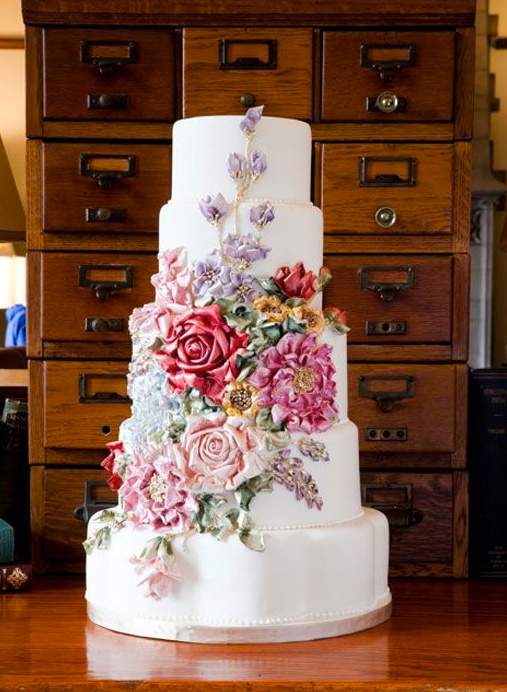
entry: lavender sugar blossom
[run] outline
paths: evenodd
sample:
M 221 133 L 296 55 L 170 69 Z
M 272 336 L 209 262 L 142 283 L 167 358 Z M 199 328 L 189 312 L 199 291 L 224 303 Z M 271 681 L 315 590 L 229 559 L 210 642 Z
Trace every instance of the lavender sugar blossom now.
M 215 224 L 219 222 L 221 218 L 227 214 L 229 210 L 229 205 L 220 192 L 213 197 L 209 195 L 199 201 L 199 207 L 201 212 L 209 223 Z
M 257 179 L 259 176 L 267 170 L 267 163 L 265 154 L 256 150 L 253 150 L 250 155 L 250 168 L 253 180 Z
M 274 208 L 267 200 L 259 205 L 254 207 L 250 211 L 250 222 L 260 229 L 264 228 L 267 224 L 273 221 L 275 217 Z
M 203 262 L 199 260 L 194 263 L 194 272 L 195 278 L 193 282 L 193 286 L 196 296 L 203 296 L 209 294 L 216 298 L 228 297 L 234 294 L 235 290 L 234 284 L 235 272 L 228 266 L 223 263 L 218 249 L 207 255 Z
M 236 181 L 243 180 L 245 176 L 246 170 L 246 159 L 243 155 L 233 152 L 229 154 L 227 162 L 227 169 L 228 173 L 232 180 Z
M 229 234 L 224 238 L 223 247 L 225 254 L 230 258 L 238 260 L 243 260 L 248 266 L 254 262 L 265 259 L 271 249 L 261 245 L 253 234 L 247 234 L 240 236 Z
M 247 111 L 244 118 L 240 123 L 240 127 L 242 131 L 246 134 L 251 134 L 255 132 L 255 128 L 257 124 L 261 119 L 262 113 L 264 106 L 262 105 L 257 107 L 249 108 Z

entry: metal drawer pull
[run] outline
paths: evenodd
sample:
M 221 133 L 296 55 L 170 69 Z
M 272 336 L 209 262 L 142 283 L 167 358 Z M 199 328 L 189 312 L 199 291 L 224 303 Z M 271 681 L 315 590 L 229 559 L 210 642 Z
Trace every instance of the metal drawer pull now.
M 219 42 L 219 69 L 224 70 L 273 70 L 277 69 L 277 40 L 257 40 L 239 39 L 235 40 L 229 39 L 221 39 Z M 260 47 L 259 53 L 262 55 L 267 47 L 267 57 L 264 59 L 258 55 L 244 55 L 233 58 L 231 55 L 235 46 L 243 47 L 248 45 Z M 245 52 L 252 52 L 248 50 Z
M 359 186 L 364 187 L 412 187 L 416 185 L 416 169 L 417 159 L 413 157 L 373 157 L 365 156 L 359 158 Z M 378 163 L 384 164 L 387 170 L 394 165 L 401 164 L 406 168 L 406 173 L 403 178 L 398 172 L 391 172 L 377 173 L 371 176 L 368 171 Z
M 376 97 L 366 97 L 366 112 L 380 112 L 388 114 L 396 112 L 407 112 L 407 100 L 403 97 L 399 97 L 392 92 L 383 92 Z
M 103 154 L 81 153 L 79 156 L 79 172 L 81 176 L 93 178 L 101 189 L 110 189 L 115 183 L 125 178 L 134 176 L 136 155 L 121 155 Z
M 397 220 L 397 214 L 395 210 L 390 207 L 380 207 L 375 213 L 375 223 L 382 228 L 386 229 L 394 226 Z
M 413 507 L 413 492 L 411 484 L 361 484 L 361 499 L 362 505 L 368 507 L 379 510 L 386 515 L 390 526 L 395 527 L 409 527 L 422 521 L 425 513 Z
M 407 428 L 366 428 L 365 441 L 378 441 L 387 442 L 392 441 L 399 442 L 403 442 L 407 441 Z
M 101 207 L 99 208 L 85 208 L 85 221 L 91 223 L 112 223 L 125 222 L 127 217 L 127 209 L 118 209 Z
M 96 373 L 78 374 L 79 390 L 79 395 L 78 399 L 79 403 L 105 404 L 114 403 L 123 404 L 132 402 L 127 395 L 122 395 L 117 392 L 105 391 L 97 391 L 92 394 L 88 393 L 89 389 L 88 386 L 90 381 L 95 380 L 110 380 L 115 379 L 125 381 L 126 375 Z
M 358 377 L 359 391 L 359 397 L 364 398 L 373 399 L 377 404 L 380 410 L 384 412 L 390 412 L 393 408 L 393 402 L 415 397 L 415 376 L 411 375 L 390 375 L 378 376 L 374 375 L 370 376 L 362 375 Z M 404 384 L 403 389 L 396 389 L 370 390 L 369 385 L 374 382 L 399 382 Z
M 137 62 L 137 43 L 134 41 L 88 41 L 84 40 L 80 42 L 80 62 L 86 64 L 90 64 L 98 69 L 100 74 L 107 77 L 120 70 L 125 66 Z
M 81 288 L 88 288 L 94 291 L 96 296 L 100 300 L 105 300 L 110 298 L 113 293 L 133 287 L 133 279 L 134 269 L 132 265 L 111 265 L 89 264 L 89 265 L 78 265 L 78 286 Z M 110 275 L 111 279 L 103 278 Z M 123 278 L 115 278 L 119 276 Z
M 128 96 L 125 94 L 119 94 L 104 93 L 100 94 L 87 94 L 87 108 L 90 110 L 111 110 L 115 111 L 128 110 Z
M 89 520 L 96 512 L 112 508 L 117 504 L 113 500 L 109 501 L 100 498 L 100 489 L 109 488 L 107 481 L 98 481 L 84 480 L 84 500 L 83 505 L 77 507 L 74 511 L 74 516 L 79 520 L 87 524 Z
M 415 64 L 416 48 L 413 44 L 365 44 L 360 46 L 360 66 L 378 71 L 379 75 L 383 82 L 390 83 L 394 78 L 398 72 L 407 67 Z M 373 57 L 373 53 L 377 55 L 384 53 L 386 59 L 381 59 Z M 386 56 L 390 54 L 391 58 Z
M 388 266 L 386 267 L 361 267 L 359 271 L 360 275 L 360 283 L 361 289 L 365 289 L 377 292 L 382 300 L 386 302 L 391 302 L 399 291 L 415 288 L 415 269 L 411 267 Z M 384 276 L 390 273 L 397 276 L 391 281 L 387 281 L 383 278 L 375 279 L 374 276 Z
M 402 335 L 406 334 L 406 321 L 389 321 L 385 320 L 377 322 L 371 321 L 366 321 L 365 326 L 365 334 L 369 336 L 372 335 Z
M 125 320 L 122 318 L 101 318 L 85 317 L 85 331 L 88 332 L 102 333 L 109 332 L 125 332 Z

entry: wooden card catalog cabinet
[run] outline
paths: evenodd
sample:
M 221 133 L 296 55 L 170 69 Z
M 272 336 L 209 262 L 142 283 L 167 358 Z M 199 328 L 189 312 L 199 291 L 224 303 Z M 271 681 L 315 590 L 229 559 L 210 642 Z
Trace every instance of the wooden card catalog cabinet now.
M 201 0 L 161 3 L 154 0 L 97 3 L 90 0 L 59 0 L 57 9 L 37 0 L 21 0 L 27 29 L 28 245 L 30 396 L 30 458 L 32 469 L 34 556 L 39 570 L 82 570 L 84 525 L 73 513 L 85 518 L 103 499 L 90 496 L 107 477 L 99 466 L 122 421 L 131 414 L 125 383 L 132 348 L 127 323 L 133 309 L 154 299 L 150 278 L 157 270 L 159 208 L 171 197 L 171 131 L 175 119 L 214 114 L 243 114 L 251 106 L 265 104 L 265 115 L 295 118 L 311 123 L 313 138 L 312 197 L 324 212 L 326 262 L 335 277 L 325 292 L 324 305 L 345 308 L 349 325 L 349 414 L 359 428 L 364 504 L 379 507 L 391 521 L 391 567 L 393 574 L 464 576 L 467 572 L 467 471 L 466 464 L 467 360 L 471 148 L 473 118 L 474 0 L 428 0 L 408 3 L 326 0 L 310 5 L 292 0 L 278 6 L 263 0 L 247 5 L 225 0 L 215 10 Z

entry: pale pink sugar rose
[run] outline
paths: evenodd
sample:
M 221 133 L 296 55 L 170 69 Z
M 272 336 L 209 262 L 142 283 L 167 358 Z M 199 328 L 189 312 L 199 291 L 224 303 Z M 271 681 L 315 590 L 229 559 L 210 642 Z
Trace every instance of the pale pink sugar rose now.
M 187 264 L 187 253 L 186 249 L 182 247 L 167 250 L 159 254 L 159 272 L 151 277 L 151 283 L 156 289 L 157 302 L 166 305 L 175 304 L 188 306 L 192 305 L 192 294 L 191 290 L 192 274 Z
M 186 307 L 181 305 L 175 304 L 166 306 L 162 306 L 155 302 L 151 302 L 134 309 L 131 315 L 129 325 L 130 331 L 132 335 L 136 334 L 142 339 L 153 341 L 158 337 L 167 333 L 174 319 L 180 314 L 185 311 Z
M 264 437 L 261 431 L 252 425 L 252 420 L 239 416 L 229 417 L 220 412 L 192 418 L 178 446 L 180 462 L 189 485 L 194 492 L 214 492 L 222 490 L 233 490 L 246 480 L 260 474 L 266 467 L 259 454 L 264 448 Z
M 275 423 L 285 422 L 288 432 L 302 431 L 308 434 L 327 430 L 333 423 L 338 413 L 336 402 L 336 384 L 334 379 L 335 369 L 331 359 L 331 347 L 326 344 L 319 344 L 315 333 L 306 335 L 291 333 L 285 335 L 275 346 L 265 349 L 259 356 L 259 365 L 249 379 L 250 383 L 260 391 L 260 405 L 271 409 L 272 418 Z
M 176 465 L 176 455 L 173 443 L 170 439 L 166 444 L 163 451 L 159 453 L 153 452 L 140 461 L 139 456 L 128 466 L 124 483 L 119 490 L 119 496 L 122 500 L 122 509 L 129 516 L 129 520 L 134 526 L 148 525 L 155 529 L 166 528 L 178 533 L 188 530 L 193 516 L 198 509 L 198 503 L 188 486 L 185 476 Z

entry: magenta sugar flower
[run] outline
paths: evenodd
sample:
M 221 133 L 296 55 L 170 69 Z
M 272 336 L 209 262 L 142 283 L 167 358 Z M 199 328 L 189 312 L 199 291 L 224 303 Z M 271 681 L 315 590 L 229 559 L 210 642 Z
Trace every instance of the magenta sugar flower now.
M 261 392 L 260 405 L 271 409 L 272 417 L 275 423 L 285 422 L 288 432 L 302 431 L 308 433 L 323 432 L 331 426 L 338 413 L 335 401 L 336 394 L 335 369 L 331 359 L 331 347 L 326 344 L 318 344 L 316 334 L 307 335 L 288 333 L 275 346 L 268 348 L 260 354 L 258 367 L 248 380 Z

